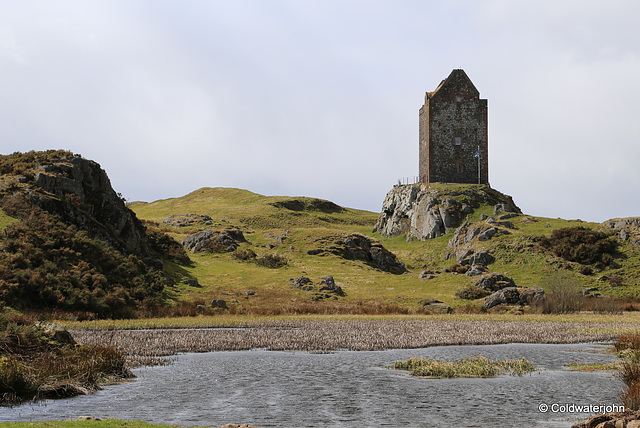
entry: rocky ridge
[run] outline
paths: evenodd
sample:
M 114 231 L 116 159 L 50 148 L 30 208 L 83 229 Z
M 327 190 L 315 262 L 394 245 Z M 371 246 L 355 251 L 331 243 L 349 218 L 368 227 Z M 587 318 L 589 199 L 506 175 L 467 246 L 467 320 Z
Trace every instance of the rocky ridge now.
M 146 238 L 144 227 L 132 211 L 128 209 L 122 197 L 114 191 L 106 173 L 96 162 L 77 156 L 68 156 L 58 159 L 50 159 L 48 164 L 36 165 L 33 178 L 25 177 L 24 188 L 31 202 L 53 214 L 59 215 L 65 223 L 72 224 L 85 231 L 92 237 L 102 240 L 121 252 L 145 256 L 149 255 L 149 244 Z
M 502 211 L 509 213 L 521 214 L 520 209 L 516 206 L 511 197 L 503 194 L 485 185 L 470 185 L 459 188 L 446 189 L 433 187 L 427 183 L 419 183 L 411 185 L 397 185 L 387 194 L 383 203 L 382 211 L 374 228 L 374 232 L 378 232 L 384 237 L 392 237 L 401 235 L 406 233 L 407 240 L 417 239 L 422 241 L 442 236 L 457 227 L 482 204 L 495 206 L 496 213 Z

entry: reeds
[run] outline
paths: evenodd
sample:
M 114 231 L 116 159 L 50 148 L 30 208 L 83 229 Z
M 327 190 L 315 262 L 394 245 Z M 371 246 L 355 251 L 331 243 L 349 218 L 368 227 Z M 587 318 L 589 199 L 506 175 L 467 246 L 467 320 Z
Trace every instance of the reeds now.
M 522 376 L 535 370 L 534 364 L 523 358 L 518 360 L 505 360 L 495 361 L 483 356 L 479 355 L 466 357 L 453 362 L 433 359 L 429 358 L 412 358 L 406 361 L 397 361 L 392 368 L 410 371 L 412 376 L 421 377 L 449 378 L 466 377 L 492 377 L 505 374 Z
M 295 321 L 268 321 L 223 325 L 213 328 L 154 329 L 148 330 L 71 330 L 78 342 L 88 344 L 106 344 L 115 346 L 132 361 L 152 357 L 157 358 L 181 353 L 256 349 L 314 351 L 404 349 L 443 345 L 523 343 L 573 343 L 606 340 L 611 340 L 613 335 L 596 331 L 602 324 L 586 322 L 555 322 L 481 321 L 461 320 L 450 321 L 429 319 L 431 320 L 317 320 Z
M 623 362 L 618 371 L 617 376 L 624 382 L 625 386 L 619 397 L 626 409 L 636 410 L 640 410 L 640 334 L 635 334 L 628 334 L 619 336 L 614 345 L 620 358 L 622 358 Z

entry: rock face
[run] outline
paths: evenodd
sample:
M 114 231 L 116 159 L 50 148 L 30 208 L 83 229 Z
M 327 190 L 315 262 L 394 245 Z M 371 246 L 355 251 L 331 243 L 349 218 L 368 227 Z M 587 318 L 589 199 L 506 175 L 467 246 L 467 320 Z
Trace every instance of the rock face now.
M 374 232 L 378 232 L 385 237 L 392 237 L 407 233 L 407 240 L 415 239 L 425 240 L 442 236 L 454 228 L 459 226 L 468 214 L 481 204 L 499 205 L 499 210 L 520 213 L 520 209 L 516 206 L 510 197 L 492 189 L 488 186 L 471 186 L 467 189 L 462 191 L 457 187 L 453 187 L 449 190 L 438 190 L 425 183 L 419 183 L 412 185 L 396 186 L 387 194 L 383 204 L 382 211 L 374 228 Z
M 619 236 L 622 241 L 628 241 L 636 247 L 640 248 L 640 217 L 633 217 L 631 218 L 618 219 L 608 220 L 602 224 L 606 227 L 612 229 L 618 232 Z
M 209 246 L 214 249 L 218 249 L 230 252 L 236 250 L 240 242 L 247 242 L 243 234 L 240 230 L 234 229 L 226 229 L 222 231 L 213 231 L 208 229 L 186 236 L 182 243 L 185 249 L 194 253 L 202 251 Z
M 33 180 L 34 185 L 29 192 L 30 200 L 51 213 L 60 215 L 64 221 L 88 232 L 90 236 L 100 239 L 122 252 L 148 255 L 149 247 L 144 228 L 133 212 L 127 208 L 124 201 L 113 189 L 106 173 L 98 163 L 76 156 L 70 156 L 62 159 L 54 160 L 49 164 L 38 167 Z

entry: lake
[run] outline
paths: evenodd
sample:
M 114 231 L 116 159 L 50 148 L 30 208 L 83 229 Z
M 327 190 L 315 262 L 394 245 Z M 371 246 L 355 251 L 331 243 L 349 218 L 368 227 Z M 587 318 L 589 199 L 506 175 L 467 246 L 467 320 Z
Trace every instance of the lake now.
M 178 355 L 172 365 L 135 369 L 136 381 L 109 386 L 91 395 L 0 409 L 0 421 L 62 420 L 87 415 L 191 426 L 217 426 L 229 423 L 245 423 L 263 427 L 479 427 L 502 426 L 538 427 L 569 427 L 575 422 L 586 418 L 588 413 L 540 413 L 540 404 L 610 405 L 619 403 L 618 395 L 624 385 L 610 373 L 569 372 L 564 365 L 577 361 L 591 363 L 612 361 L 614 356 L 602 352 L 608 346 L 592 344 L 506 344 L 502 345 L 453 346 L 377 351 L 341 351 L 324 354 L 256 350 Z M 415 379 L 406 372 L 385 368 L 396 361 L 418 356 L 452 360 L 479 354 L 494 359 L 529 359 L 539 370 L 526 376 L 503 376 L 485 379 Z

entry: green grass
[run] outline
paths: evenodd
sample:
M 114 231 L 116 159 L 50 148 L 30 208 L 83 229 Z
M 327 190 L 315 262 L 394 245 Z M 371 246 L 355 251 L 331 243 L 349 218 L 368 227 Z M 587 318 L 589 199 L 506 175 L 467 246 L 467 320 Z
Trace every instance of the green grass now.
M 410 371 L 412 376 L 421 377 L 437 378 L 482 377 L 492 377 L 505 374 L 521 376 L 532 372 L 536 369 L 533 364 L 525 359 L 515 360 L 507 360 L 495 361 L 479 355 L 479 356 L 468 357 L 452 362 L 432 359 L 430 358 L 411 358 L 406 361 L 400 361 L 396 362 L 393 368 L 401 370 L 406 370 Z
M 322 304 L 332 305 L 344 312 L 349 307 L 379 307 L 384 304 L 392 311 L 419 314 L 418 300 L 429 298 L 437 299 L 454 308 L 462 306 L 481 307 L 482 299 L 471 302 L 454 297 L 457 291 L 475 282 L 477 278 L 442 273 L 429 280 L 418 280 L 418 275 L 423 269 L 440 270 L 456 263 L 446 247 L 454 232 L 432 240 L 407 242 L 405 235 L 386 239 L 372 232 L 378 213 L 349 209 L 329 213 L 314 209 L 314 198 L 265 196 L 239 189 L 221 188 L 202 188 L 182 197 L 146 203 L 131 203 L 131 207 L 141 219 L 158 223 L 147 227 L 163 230 L 180 242 L 188 233 L 205 228 L 220 229 L 231 226 L 240 228 L 249 242 L 240 246 L 239 250 L 250 249 L 259 255 L 278 254 L 287 258 L 287 265 L 275 270 L 236 260 L 228 253 L 202 253 L 190 255 L 193 261 L 191 267 L 167 263 L 167 269 L 179 281 L 172 295 L 176 302 L 206 303 L 213 298 L 239 302 L 230 304 L 231 312 L 257 315 L 275 313 L 274 308 L 280 308 L 279 313 L 295 313 L 298 308 L 311 305 L 308 294 L 287 283 L 287 279 L 302 276 L 310 277 L 316 285 L 322 276 L 333 275 L 336 282 L 347 295 Z M 547 276 L 559 268 L 569 268 L 568 273 L 579 287 L 599 287 L 602 294 L 617 297 L 640 297 L 640 250 L 628 243 L 621 245 L 621 256 L 616 259 L 622 267 L 587 276 L 579 274 L 580 265 L 564 261 L 544 253 L 537 243 L 536 237 L 549 236 L 554 229 L 577 226 L 597 228 L 598 224 L 572 220 L 544 218 L 521 215 L 510 220 L 516 227 L 488 241 L 475 243 L 475 250 L 490 249 L 497 261 L 489 266 L 490 271 L 502 273 L 513 278 L 518 286 L 546 286 Z M 334 255 L 307 255 L 308 250 L 321 248 L 351 233 L 360 233 L 378 240 L 410 269 L 406 275 L 395 275 L 375 269 L 362 262 L 346 260 Z M 212 217 L 214 225 L 191 228 L 169 227 L 161 222 L 172 214 L 202 213 Z M 599 278 L 606 274 L 619 274 L 625 278 L 624 286 L 613 288 Z M 432 184 L 433 189 L 449 192 L 461 192 L 475 186 Z M 481 214 L 493 215 L 493 205 L 480 205 L 468 218 L 476 222 Z M 180 283 L 181 279 L 196 277 L 202 288 L 192 288 Z M 291 210 L 278 205 L 294 201 L 303 209 Z M 256 290 L 256 295 L 246 299 L 246 290 Z M 281 245 L 275 239 L 282 236 L 287 236 Z M 273 249 L 264 248 L 267 244 L 274 245 Z
M 4 213 L 4 211 L 0 210 L 0 232 L 4 232 L 7 226 L 19 222 L 19 220 L 15 218 L 9 216 Z
M 615 361 L 617 362 L 603 363 L 596 363 L 592 364 L 588 363 L 576 362 L 567 365 L 567 368 L 571 371 L 585 372 L 608 371 L 619 370 L 622 363 Z

